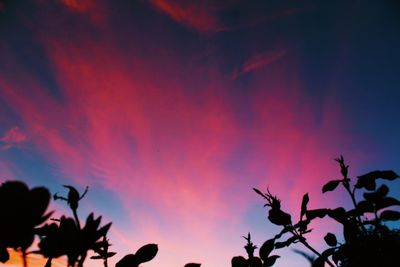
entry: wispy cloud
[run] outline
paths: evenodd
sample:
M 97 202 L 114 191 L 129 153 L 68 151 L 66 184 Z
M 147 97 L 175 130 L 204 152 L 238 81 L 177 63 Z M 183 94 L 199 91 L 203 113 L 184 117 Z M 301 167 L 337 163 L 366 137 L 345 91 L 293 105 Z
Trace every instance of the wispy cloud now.
M 201 32 L 217 32 L 225 30 L 218 18 L 215 7 L 208 1 L 193 1 L 171 0 L 151 0 L 152 5 L 157 9 L 169 16 L 175 21 L 189 27 L 197 30 Z
M 234 71 L 232 75 L 232 79 L 234 80 L 247 73 L 249 73 L 265 67 L 281 59 L 287 54 L 287 50 L 283 48 L 282 48 L 280 49 L 279 49 L 263 53 L 258 53 L 251 57 L 239 68 Z
M 13 147 L 17 147 L 21 144 L 27 142 L 29 139 L 27 135 L 22 131 L 20 127 L 16 126 L 6 131 L 0 139 L 0 141 L 1 145 L 0 150 L 7 150 Z

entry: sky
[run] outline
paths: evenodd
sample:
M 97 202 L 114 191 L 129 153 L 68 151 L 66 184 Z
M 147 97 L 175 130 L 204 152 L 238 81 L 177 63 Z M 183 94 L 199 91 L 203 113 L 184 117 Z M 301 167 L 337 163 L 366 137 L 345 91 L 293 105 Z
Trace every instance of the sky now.
M 400 170 L 400 114 L 398 110 L 400 97 L 400 5 L 395 1 L 322 1 L 228 0 L 224 1 L 148 0 L 129 1 L 119 0 L 0 0 L 0 182 L 19 179 L 31 186 L 45 186 L 53 193 L 66 194 L 63 184 L 73 185 L 82 192 L 89 185 L 89 190 L 78 211 L 82 221 L 91 212 L 102 216 L 103 224 L 111 222 L 110 241 L 118 254 L 110 260 L 111 266 L 125 255 L 148 243 L 157 243 L 160 251 L 155 259 L 143 266 L 181 266 L 189 262 L 198 262 L 207 267 L 230 266 L 231 257 L 245 254 L 243 236 L 250 232 L 258 247 L 281 229 L 268 222 L 263 200 L 251 188 L 269 189 L 282 200 L 283 209 L 298 214 L 303 193 L 309 192 L 311 208 L 347 205 L 349 200 L 341 191 L 322 195 L 321 188 L 324 183 L 341 175 L 334 159 L 343 154 L 350 167 L 351 178 L 376 169 Z M 309 266 L 302 257 L 287 249 L 276 251 L 281 257 L 274 266 Z M 318 248 L 324 248 L 324 241 L 317 235 L 338 229 L 334 223 L 320 221 L 309 240 Z M 49 208 L 72 217 L 65 203 L 56 202 Z M 20 266 L 19 255 L 14 252 L 8 266 Z M 36 255 L 29 258 L 31 267 L 44 266 Z M 400 196 L 399 183 L 392 183 L 392 195 Z M 88 260 L 85 266 L 99 266 L 99 262 Z M 55 266 L 64 266 L 65 259 L 60 258 Z

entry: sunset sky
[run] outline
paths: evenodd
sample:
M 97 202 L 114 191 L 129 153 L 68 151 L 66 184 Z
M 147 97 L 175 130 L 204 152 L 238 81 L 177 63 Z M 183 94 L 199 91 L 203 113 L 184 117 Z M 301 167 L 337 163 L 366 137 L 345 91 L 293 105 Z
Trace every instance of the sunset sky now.
M 113 221 L 109 239 L 118 254 L 111 259 L 111 266 L 126 254 L 133 252 L 146 243 L 157 243 L 160 251 L 155 259 L 143 266 L 181 267 L 187 262 L 199 262 L 205 267 L 229 267 L 232 256 L 245 255 L 243 235 L 250 231 L 257 246 L 281 229 L 268 222 L 263 201 L 251 188 L 268 189 L 281 198 L 283 209 L 298 214 L 303 193 L 310 192 L 310 208 L 344 205 L 349 200 L 341 191 L 322 195 L 321 188 L 324 183 L 341 175 L 334 159 L 342 153 L 349 164 L 351 178 L 375 169 L 392 169 L 400 173 L 400 5 L 394 0 L 351 1 L 205 0 L 198 1 L 176 0 L 0 0 L 0 182 L 15 179 L 22 180 L 32 187 L 44 185 L 53 193 L 66 194 L 63 184 L 72 184 L 81 191 L 88 185 L 89 191 L 78 212 L 83 221 L 90 212 L 103 216 L 103 224 Z M 281 257 L 275 267 L 308 266 L 307 260 L 287 249 L 276 251 Z M 335 232 L 337 225 L 327 220 L 327 224 L 318 224 L 316 233 Z M 55 202 L 50 208 L 71 216 L 65 203 Z M 324 248 L 324 241 L 313 234 L 309 239 L 316 247 Z M 400 183 L 392 183 L 392 194 L 400 196 Z M 31 256 L 31 267 L 43 266 L 35 256 Z M 85 267 L 101 266 L 101 262 L 87 260 Z M 9 266 L 20 266 L 18 255 L 9 262 Z

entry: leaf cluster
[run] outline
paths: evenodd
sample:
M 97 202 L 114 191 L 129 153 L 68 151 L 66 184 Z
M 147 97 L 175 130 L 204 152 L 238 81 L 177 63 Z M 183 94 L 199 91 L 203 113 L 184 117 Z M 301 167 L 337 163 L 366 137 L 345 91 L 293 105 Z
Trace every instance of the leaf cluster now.
M 288 247 L 295 243 L 300 243 L 314 254 L 317 258 L 306 257 L 312 259 L 312 267 L 321 267 L 327 264 L 332 267 L 344 267 L 379 266 L 390 267 L 395 262 L 400 263 L 400 238 L 399 231 L 386 226 L 386 221 L 400 221 L 400 212 L 392 208 L 400 205 L 400 201 L 388 195 L 390 190 L 382 181 L 392 181 L 400 177 L 392 170 L 374 171 L 358 176 L 354 185 L 351 184 L 351 180 L 348 176 L 348 168 L 342 156 L 336 159 L 339 164 L 342 178 L 329 181 L 322 188 L 322 193 L 334 191 L 341 185 L 349 195 L 354 207 L 348 210 L 343 207 L 314 209 L 308 209 L 309 197 L 307 193 L 302 198 L 299 222 L 292 223 L 292 216 L 281 209 L 279 199 L 267 190 L 266 194 L 255 188 L 254 191 L 266 200 L 265 206 L 270 207 L 268 217 L 270 222 L 283 227 L 281 231 L 271 240 L 275 240 L 273 249 Z M 334 233 L 327 233 L 323 238 L 328 248 L 321 252 L 312 247 L 305 236 L 313 230 L 309 228 L 310 223 L 317 218 L 329 217 L 341 225 L 344 240 L 340 243 Z M 363 198 L 358 201 L 355 196 L 362 194 Z M 279 205 L 273 205 L 275 201 L 279 201 Z

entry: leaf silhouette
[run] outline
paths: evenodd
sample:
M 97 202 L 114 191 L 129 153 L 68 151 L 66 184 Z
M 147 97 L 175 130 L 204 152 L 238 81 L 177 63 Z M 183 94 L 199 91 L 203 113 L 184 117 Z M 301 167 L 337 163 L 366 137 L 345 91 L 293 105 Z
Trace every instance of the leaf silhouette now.
M 338 186 L 342 180 L 332 180 L 330 181 L 324 185 L 322 189 L 322 193 L 325 193 L 329 191 L 333 191 Z
M 152 260 L 156 255 L 158 251 L 158 247 L 157 244 L 147 244 L 138 249 L 135 255 L 138 263 L 143 263 Z
M 270 254 L 274 248 L 275 239 L 273 238 L 274 239 L 270 239 L 264 242 L 262 246 L 260 247 L 259 251 L 259 255 L 261 259 L 265 262 Z
M 247 267 L 247 261 L 244 257 L 240 256 L 236 256 L 231 259 L 231 266 L 234 267 Z
M 306 195 L 305 193 L 302 199 L 301 209 L 301 213 L 300 218 L 302 218 L 305 214 L 307 209 L 307 205 L 309 201 L 309 197 L 307 192 Z
M 380 215 L 381 220 L 386 221 L 395 221 L 400 220 L 400 212 L 392 210 L 384 210 Z
M 198 263 L 189 263 L 184 266 L 185 267 L 199 267 L 202 265 Z
M 379 199 L 377 203 L 376 204 L 376 209 L 378 210 L 383 209 L 387 207 L 394 206 L 398 206 L 400 205 L 400 201 L 392 197 L 384 197 L 386 198 Z
M 333 247 L 337 245 L 337 240 L 335 235 L 331 233 L 327 233 L 324 238 L 325 242 L 330 246 Z

